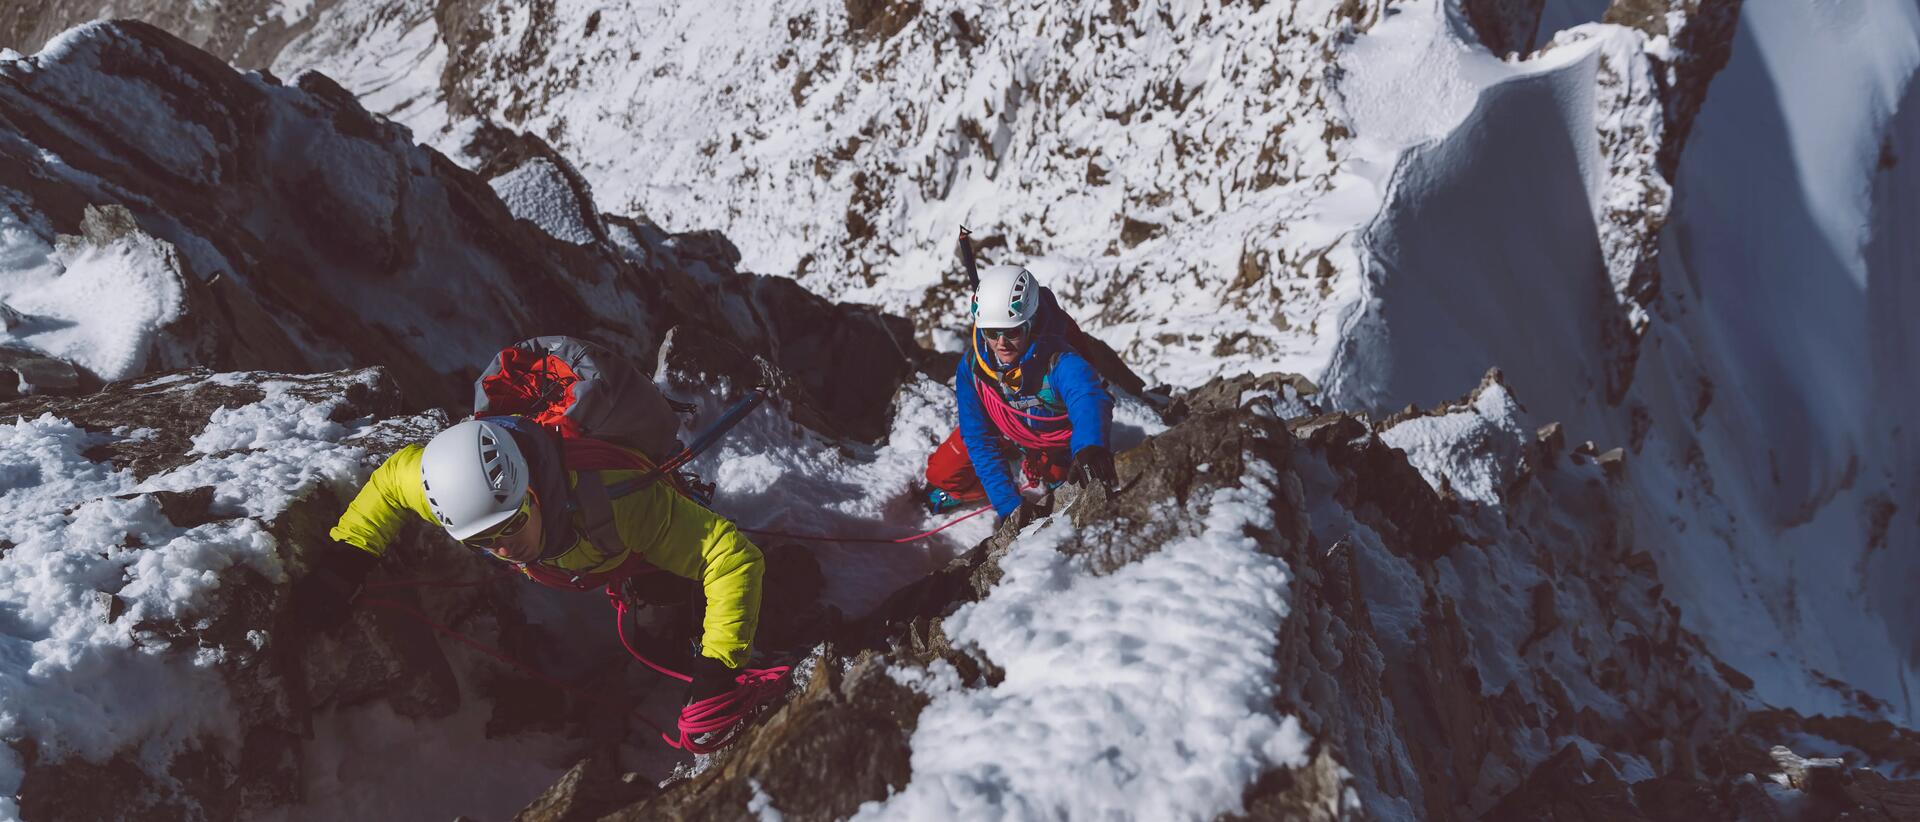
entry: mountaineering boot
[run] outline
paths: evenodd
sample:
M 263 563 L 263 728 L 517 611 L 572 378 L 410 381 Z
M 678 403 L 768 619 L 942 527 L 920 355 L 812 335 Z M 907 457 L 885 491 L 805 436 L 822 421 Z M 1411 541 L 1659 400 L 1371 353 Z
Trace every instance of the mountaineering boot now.
M 925 492 L 924 503 L 926 508 L 930 514 L 937 515 L 958 509 L 965 505 L 963 501 L 954 497 L 942 488 L 930 488 Z

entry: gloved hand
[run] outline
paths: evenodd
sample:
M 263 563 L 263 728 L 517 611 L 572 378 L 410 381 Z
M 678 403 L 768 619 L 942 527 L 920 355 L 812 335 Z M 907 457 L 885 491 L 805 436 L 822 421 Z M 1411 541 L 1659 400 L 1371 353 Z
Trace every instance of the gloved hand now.
M 1015 530 L 1023 529 L 1034 521 L 1040 516 L 1038 508 L 1033 503 L 1022 503 L 1010 514 L 1003 516 L 996 516 L 995 527 L 996 532 L 1005 524 L 1010 522 Z
M 378 557 L 357 547 L 335 541 L 316 552 L 310 571 L 303 577 L 295 581 L 292 591 L 296 617 L 302 625 L 317 631 L 329 630 L 345 622 L 351 614 L 353 601 L 357 596 L 366 577 L 378 563 Z
M 1069 481 L 1078 486 L 1084 487 L 1096 480 L 1110 490 L 1114 489 L 1118 484 L 1111 453 L 1105 447 L 1094 445 L 1083 448 L 1075 454 L 1069 470 Z
M 692 677 L 687 693 L 686 704 L 691 704 L 732 692 L 738 685 L 737 678 L 741 672 L 711 657 L 700 656 L 695 658 L 689 673 Z

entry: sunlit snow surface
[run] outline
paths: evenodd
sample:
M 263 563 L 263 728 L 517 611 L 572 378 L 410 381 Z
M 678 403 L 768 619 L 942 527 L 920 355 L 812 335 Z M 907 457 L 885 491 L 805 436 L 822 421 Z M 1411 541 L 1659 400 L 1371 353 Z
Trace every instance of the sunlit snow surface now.
M 925 675 L 912 669 L 896 674 L 932 695 L 913 736 L 913 779 L 901 793 L 864 807 L 856 819 L 1090 818 L 1207 819 L 1238 811 L 1247 786 L 1271 767 L 1305 765 L 1308 740 L 1295 718 L 1276 714 L 1273 704 L 1279 624 L 1287 615 L 1285 562 L 1263 551 L 1249 531 L 1269 524 L 1272 466 L 1251 463 L 1242 487 L 1221 489 L 1193 505 L 1204 518 L 1203 530 L 1104 576 L 1093 575 L 1085 560 L 1055 550 L 1073 526 L 1056 517 L 1030 527 L 999 563 L 1004 576 L 988 596 L 945 619 L 942 626 L 956 647 L 971 649 L 1005 673 L 996 685 L 961 684 L 951 667 L 939 662 Z
M 180 318 L 184 304 L 184 285 L 169 258 L 172 249 L 145 235 L 128 235 L 104 246 L 78 245 L 56 249 L 42 237 L 51 233 L 43 227 L 27 224 L 40 216 L 31 210 L 16 211 L 8 206 L 25 196 L 0 185 L 0 305 L 15 312 L 19 319 L 0 321 L 0 345 L 23 348 L 72 361 L 106 380 L 127 379 L 147 367 L 154 337 L 164 325 Z
M 903 311 L 918 308 L 943 280 L 958 295 L 953 239 L 963 223 L 979 232 L 988 262 L 1025 262 L 1099 335 L 1154 380 L 1193 386 L 1215 373 L 1283 369 L 1316 375 L 1338 337 L 1338 314 L 1354 299 L 1352 234 L 1378 206 L 1376 182 L 1348 173 L 1330 56 L 1367 5 L 1324 0 L 1219 6 L 1193 1 L 1125 9 L 1046 2 L 921 4 L 899 32 L 882 39 L 847 30 L 847 8 L 838 0 L 766 4 L 732 0 L 698 5 L 558 3 L 536 15 L 502 4 L 483 18 L 494 33 L 465 55 L 461 87 L 478 91 L 479 114 L 550 139 L 592 182 L 604 211 L 643 214 L 672 230 L 719 229 L 740 248 L 746 270 L 797 278 L 817 294 Z M 334 6 L 275 60 L 276 74 L 319 68 L 450 155 L 461 156 L 475 123 L 450 114 L 441 85 L 447 46 L 433 36 L 435 6 L 422 0 L 377 0 Z M 964 301 L 939 300 L 928 310 L 961 312 Z

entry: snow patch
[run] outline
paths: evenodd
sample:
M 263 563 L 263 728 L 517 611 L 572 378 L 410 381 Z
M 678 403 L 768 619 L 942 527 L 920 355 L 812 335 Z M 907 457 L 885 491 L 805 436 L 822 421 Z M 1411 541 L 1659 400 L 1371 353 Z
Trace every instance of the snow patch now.
M 138 641 L 133 627 L 146 620 L 185 620 L 205 608 L 225 569 L 246 562 L 271 576 L 277 574 L 269 538 L 253 523 L 215 523 L 188 530 L 171 525 L 151 497 L 117 498 L 136 489 L 130 475 L 89 461 L 82 453 L 100 438 L 52 416 L 0 425 L 0 510 L 0 538 L 12 545 L 0 557 L 0 734 L 34 738 L 43 756 L 80 756 L 99 762 L 131 749 L 151 772 L 164 773 L 169 756 L 205 735 L 234 740 L 234 717 L 215 660 Z M 0 748 L 0 797 L 16 795 L 24 767 L 13 747 Z M 109 603 L 117 599 L 126 611 L 110 621 Z M 18 813 L 10 800 L 0 803 L 0 813 Z
M 1272 466 L 1253 463 L 1245 487 L 1218 489 L 1209 498 L 1204 533 L 1179 540 L 1106 576 L 1094 576 L 1081 561 L 1056 550 L 1073 529 L 1059 516 L 1030 527 L 1001 560 L 1002 580 L 982 601 L 963 607 L 943 624 L 956 647 L 970 649 L 1006 672 L 998 685 L 936 687 L 911 740 L 913 780 L 895 796 L 863 806 L 856 818 L 955 819 L 986 815 L 1016 818 L 1208 818 L 1240 811 L 1242 794 L 1265 770 L 1305 765 L 1308 740 L 1296 718 L 1274 712 L 1275 649 L 1280 622 L 1287 617 L 1287 567 L 1247 535 L 1247 526 L 1270 521 Z M 921 682 L 938 685 L 946 676 L 937 674 Z
M 746 810 L 760 822 L 784 822 L 784 815 L 775 808 L 772 797 L 766 793 L 758 780 L 750 778 L 748 782 L 751 794 Z
M 1527 434 L 1519 419 L 1521 409 L 1504 386 L 1496 383 L 1482 390 L 1470 408 L 1437 416 L 1417 417 L 1400 423 L 1380 434 L 1381 441 L 1407 452 L 1408 460 L 1437 491 L 1450 490 L 1464 499 L 1495 507 L 1500 504 L 1502 491 L 1513 482 L 1521 465 Z
M 583 201 L 576 193 L 562 170 L 551 160 L 545 157 L 534 157 L 516 168 L 490 181 L 490 185 L 515 217 L 532 222 L 554 238 L 579 245 L 592 244 L 597 238 L 592 228 L 591 201 Z
M 103 246 L 65 240 L 57 247 L 43 240 L 44 233 L 8 209 L 0 208 L 0 268 L 9 275 L 0 281 L 0 303 L 21 315 L 18 321 L 0 325 L 0 344 L 11 344 L 74 362 L 108 381 L 130 378 L 147 368 L 157 338 L 163 328 L 181 317 L 186 296 L 172 246 L 135 230 Z

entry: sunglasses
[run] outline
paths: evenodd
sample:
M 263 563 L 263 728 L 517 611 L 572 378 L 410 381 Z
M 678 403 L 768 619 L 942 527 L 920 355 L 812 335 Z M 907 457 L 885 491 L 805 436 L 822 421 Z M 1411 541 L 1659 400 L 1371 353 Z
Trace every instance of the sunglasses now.
M 979 330 L 989 341 L 996 341 L 1004 337 L 1017 339 L 1025 336 L 1028 330 L 1025 324 L 1010 328 L 983 328 Z
M 532 497 L 530 493 L 523 501 L 516 513 L 497 528 L 485 534 L 472 537 L 462 541 L 466 546 L 485 551 L 491 551 L 501 542 L 517 535 L 526 525 L 530 519 Z

